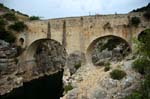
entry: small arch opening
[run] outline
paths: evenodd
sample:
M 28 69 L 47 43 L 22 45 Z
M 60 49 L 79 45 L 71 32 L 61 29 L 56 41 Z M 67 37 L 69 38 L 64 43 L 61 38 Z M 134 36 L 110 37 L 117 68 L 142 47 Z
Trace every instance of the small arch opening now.
M 150 36 L 149 32 L 150 34 L 150 29 L 147 29 L 143 31 L 138 35 L 138 40 L 143 43 L 145 42 L 145 40 Z
M 24 39 L 22 38 L 19 39 L 21 45 L 25 44 L 24 43 Z

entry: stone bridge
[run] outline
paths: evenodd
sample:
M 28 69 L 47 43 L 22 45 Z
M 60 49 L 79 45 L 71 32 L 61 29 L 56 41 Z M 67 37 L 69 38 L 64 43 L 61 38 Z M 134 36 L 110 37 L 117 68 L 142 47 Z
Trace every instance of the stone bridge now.
M 18 57 L 16 58 L 20 61 L 18 62 L 17 62 L 15 57 L 13 60 L 13 64 L 15 64 L 8 67 L 13 69 L 8 69 L 10 72 L 3 76 L 4 79 L 1 78 L 1 81 L 5 82 L 0 89 L 0 95 L 2 95 L 9 92 L 14 88 L 16 88 L 22 86 L 24 82 L 27 82 L 45 75 L 50 75 L 62 70 L 62 67 L 66 65 L 66 57 L 70 55 L 75 52 L 79 52 L 83 53 L 86 57 L 86 63 L 90 63 L 91 61 L 89 57 L 88 57 L 90 52 L 94 49 L 94 46 L 100 39 L 104 37 L 111 36 L 117 37 L 123 40 L 129 45 L 131 49 L 135 47 L 133 47 L 133 41 L 132 43 L 133 38 L 137 38 L 142 31 L 146 29 L 150 28 L 150 25 L 148 21 L 143 17 L 143 13 L 131 13 L 127 14 L 104 15 L 87 16 L 62 18 L 46 20 L 30 21 L 26 22 L 28 28 L 25 32 L 19 33 L 16 34 L 17 40 L 17 44 L 21 46 L 24 50 L 22 54 Z M 132 26 L 130 25 L 131 21 L 131 18 L 135 16 L 139 17 L 141 21 L 141 22 L 138 27 Z M 9 78 L 14 80 L 8 80 L 4 78 Z M 42 55 L 39 58 L 38 54 Z M 43 55 L 47 54 L 47 56 L 46 57 Z M 45 51 L 45 53 L 42 52 Z
M 148 28 L 150 28 L 150 24 L 144 19 L 143 14 L 144 13 L 130 13 L 128 14 L 123 14 L 103 15 L 88 16 L 76 17 L 60 18 L 56 19 L 33 21 L 26 22 L 27 26 L 28 26 L 28 30 L 25 32 L 17 35 L 18 40 L 18 44 L 22 46 L 22 47 L 26 49 L 25 53 L 22 58 L 26 61 L 29 61 L 33 59 L 33 54 L 34 56 L 35 49 L 39 42 L 45 39 L 49 39 L 54 40 L 61 44 L 66 50 L 67 53 L 70 54 L 76 51 L 79 51 L 84 53 L 87 55 L 91 48 L 97 41 L 99 39 L 102 37 L 107 36 L 115 36 L 121 38 L 127 42 L 130 46 L 132 49 L 132 39 L 138 37 L 139 33 L 144 30 Z M 130 26 L 130 21 L 132 17 L 134 17 L 135 16 L 140 18 L 141 22 L 138 27 Z

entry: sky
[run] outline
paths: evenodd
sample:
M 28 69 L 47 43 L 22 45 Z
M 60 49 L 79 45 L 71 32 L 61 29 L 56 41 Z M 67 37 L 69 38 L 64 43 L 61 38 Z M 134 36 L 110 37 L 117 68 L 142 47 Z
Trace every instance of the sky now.
M 82 16 L 89 15 L 102 14 L 106 14 L 123 13 L 127 13 L 134 9 L 142 7 L 147 5 L 150 1 L 150 0 L 0 0 L 0 3 L 2 3 L 6 6 L 12 9 L 14 9 L 21 12 L 29 15 L 30 16 L 38 16 L 44 18 L 42 19 L 58 18 L 63 17 Z

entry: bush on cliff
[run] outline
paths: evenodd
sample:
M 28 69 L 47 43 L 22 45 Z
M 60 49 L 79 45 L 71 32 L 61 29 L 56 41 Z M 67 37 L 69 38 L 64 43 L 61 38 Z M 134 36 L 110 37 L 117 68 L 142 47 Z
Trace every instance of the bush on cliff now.
M 4 30 L 6 29 L 0 29 L 0 39 L 1 39 L 5 41 L 10 43 L 14 43 L 16 39 L 16 37 L 9 31 Z
M 1 16 L 0 19 L 0 27 L 1 29 L 3 26 L 3 29 L 6 24 L 6 22 Z
M 148 11 L 144 13 L 143 16 L 148 20 L 150 20 L 150 11 L 149 13 Z
M 74 88 L 73 87 L 71 84 L 69 84 L 65 86 L 64 89 L 65 93 L 66 93 Z
M 110 68 L 110 63 L 108 62 L 104 64 L 105 66 L 104 70 L 105 72 L 109 71 L 111 67 Z
M 11 13 L 7 13 L 3 15 L 3 19 L 4 18 L 7 20 L 12 21 L 16 21 L 17 20 L 17 16 L 16 18 L 15 14 Z
M 23 30 L 27 29 L 27 25 L 23 23 L 25 22 L 18 21 L 16 22 L 8 27 L 10 28 L 8 29 L 11 29 L 18 32 L 25 31 Z
M 116 69 L 114 70 L 110 73 L 111 78 L 116 80 L 120 80 L 127 75 L 126 74 L 124 71 L 117 69 Z
M 32 16 L 31 15 L 30 20 L 39 20 L 41 18 L 37 16 Z
M 131 25 L 135 26 L 136 28 L 140 23 L 141 22 L 139 17 L 132 17 L 131 20 Z
M 141 74 L 143 74 L 143 75 L 150 71 L 150 61 L 143 57 L 143 58 L 138 59 L 133 62 L 133 68 L 138 72 Z

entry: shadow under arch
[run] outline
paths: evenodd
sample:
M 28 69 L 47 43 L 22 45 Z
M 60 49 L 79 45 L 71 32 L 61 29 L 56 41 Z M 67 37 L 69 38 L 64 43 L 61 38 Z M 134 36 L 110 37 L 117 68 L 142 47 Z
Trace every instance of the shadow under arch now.
M 26 52 L 25 53 L 25 59 L 26 61 L 35 60 L 34 56 L 36 52 L 36 51 L 40 44 L 45 42 L 54 44 L 54 43 L 58 45 L 60 48 L 59 49 L 61 50 L 67 55 L 66 49 L 61 45 L 61 43 L 55 40 L 51 39 L 43 38 L 44 39 L 39 39 L 31 43 L 29 47 L 28 47 Z
M 129 43 L 130 42 L 128 42 L 123 38 L 118 36 L 112 35 L 105 35 L 107 36 L 102 36 L 95 39 L 91 42 L 86 51 L 86 58 L 89 63 L 92 63 L 92 57 L 91 59 L 92 55 L 91 57 L 92 52 L 96 47 L 96 43 L 102 39 L 108 38 L 111 37 L 119 39 L 124 42 L 126 43 L 124 44 L 127 44 L 129 48 L 130 52 L 132 52 L 132 49 Z
M 0 99 L 41 99 L 61 99 L 59 98 L 63 96 L 64 87 L 63 89 L 63 75 L 65 62 L 65 55 L 67 54 L 65 49 L 60 43 L 55 40 L 49 39 L 39 39 L 35 41 L 27 48 L 25 55 L 26 53 L 26 59 L 25 64 L 20 64 L 19 68 L 18 69 L 18 75 L 23 78 L 23 86 L 16 88 L 7 94 L 2 96 L 0 96 Z M 39 58 L 42 59 L 37 61 L 36 58 L 38 57 L 35 57 L 38 51 L 40 55 L 41 54 L 41 50 L 40 46 L 42 47 L 43 47 L 43 45 L 48 49 L 46 53 L 47 56 L 43 58 L 44 57 Z M 57 53 L 56 51 L 57 54 L 51 57 L 51 53 L 55 53 L 49 48 L 53 48 L 54 52 L 56 49 Z M 42 62 L 40 65 L 35 62 Z M 32 62 L 33 60 L 33 64 L 29 62 L 27 62 L 31 60 Z M 54 64 L 49 64 L 49 62 L 53 63 Z M 48 61 L 50 60 L 48 59 L 52 59 L 52 61 Z M 63 54 L 64 56 L 60 56 Z M 52 45 L 52 47 L 49 46 Z M 43 59 L 44 60 L 44 64 L 43 61 Z M 45 44 L 47 45 L 44 45 Z M 50 55 L 50 58 L 49 57 Z M 37 64 L 34 64 L 35 63 Z M 42 44 L 42 46 L 41 45 Z

